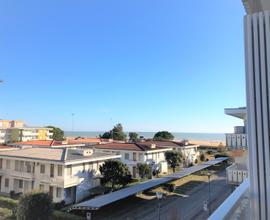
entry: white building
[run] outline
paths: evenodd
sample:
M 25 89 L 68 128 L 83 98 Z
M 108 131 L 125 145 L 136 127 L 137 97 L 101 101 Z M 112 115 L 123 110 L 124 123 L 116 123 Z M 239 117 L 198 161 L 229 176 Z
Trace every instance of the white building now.
M 0 144 L 4 144 L 9 143 L 21 141 L 40 140 L 52 140 L 52 136 L 53 134 L 51 130 L 53 130 L 51 128 L 37 127 L 20 127 L 16 128 L 0 128 Z
M 195 145 L 186 143 L 185 142 L 167 141 L 153 141 L 149 142 L 149 141 L 145 143 L 152 143 L 157 145 L 158 147 L 163 148 L 171 148 L 176 151 L 180 152 L 182 155 L 183 162 L 185 166 L 189 166 L 191 164 L 195 163 L 196 159 L 200 156 L 200 152 L 198 150 L 199 145 Z
M 247 143 L 246 124 L 247 115 L 246 113 L 246 109 L 245 107 L 242 107 L 238 108 L 226 108 L 225 110 L 225 114 L 242 119 L 244 124 L 243 126 L 235 126 L 234 129 L 234 133 L 227 133 L 226 136 L 226 145 L 229 149 L 233 150 L 234 149 L 246 149 L 247 147 Z
M 95 152 L 91 149 L 54 148 L 29 148 L 21 149 L 17 148 L 13 150 L 5 151 L 0 151 L 0 193 L 9 193 L 13 191 L 16 193 L 25 193 L 34 189 L 43 190 L 50 193 L 54 202 L 60 202 L 64 200 L 66 204 L 77 202 L 88 196 L 89 189 L 99 185 L 99 167 L 103 164 L 105 160 L 121 158 L 119 155 L 109 155 L 105 153 Z
M 173 149 L 169 147 L 160 147 L 155 144 L 139 143 L 108 143 L 110 144 L 105 144 L 95 145 L 95 152 L 111 153 L 123 156 L 121 158 L 122 162 L 126 164 L 128 167 L 133 177 L 138 177 L 138 175 L 137 164 L 140 163 L 161 164 L 161 170 L 162 174 L 167 172 L 167 163 L 165 159 L 165 152 Z

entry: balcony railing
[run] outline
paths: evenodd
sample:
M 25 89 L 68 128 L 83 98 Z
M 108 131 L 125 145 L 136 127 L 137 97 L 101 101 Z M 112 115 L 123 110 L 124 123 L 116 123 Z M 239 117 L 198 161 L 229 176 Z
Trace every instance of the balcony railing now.
M 219 207 L 208 219 L 209 220 L 214 220 L 218 219 L 223 220 L 248 220 L 250 215 L 249 214 L 249 180 L 245 179 L 243 183 L 238 187 L 235 190 Z

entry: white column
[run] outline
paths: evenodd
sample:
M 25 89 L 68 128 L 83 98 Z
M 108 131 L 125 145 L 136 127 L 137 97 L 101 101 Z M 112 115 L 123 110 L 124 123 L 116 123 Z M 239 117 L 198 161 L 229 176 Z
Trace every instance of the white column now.
M 270 157 L 269 146 L 270 142 L 269 138 L 270 132 L 270 55 L 270 19 L 269 12 L 267 11 L 245 15 L 245 49 L 246 71 L 247 108 L 248 118 L 248 124 L 247 128 L 248 132 L 249 160 L 250 183 L 251 213 L 250 219 L 258 219 L 263 220 L 270 219 Z

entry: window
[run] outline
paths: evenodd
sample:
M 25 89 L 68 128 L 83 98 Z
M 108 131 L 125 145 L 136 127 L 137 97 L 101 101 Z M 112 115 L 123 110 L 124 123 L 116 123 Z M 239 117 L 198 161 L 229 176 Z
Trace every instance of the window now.
M 125 153 L 125 159 L 128 160 L 129 160 L 129 153 Z
M 135 151 L 133 154 L 133 161 L 137 161 L 137 155 Z
M 143 153 L 139 153 L 139 161 L 143 161 Z
M 43 174 L 45 173 L 45 166 L 46 165 L 42 164 L 40 166 L 40 173 Z
M 5 181 L 5 187 L 9 187 L 9 179 L 6 178 Z
M 50 177 L 53 178 L 54 176 L 54 165 L 52 163 L 50 166 Z
M 52 199 L 53 197 L 53 195 L 54 191 L 53 186 L 49 186 L 49 194 Z
M 58 176 L 62 176 L 62 165 L 58 165 Z
M 56 197 L 59 198 L 63 197 L 62 196 L 62 188 L 57 187 L 56 193 Z
M 67 175 L 70 176 L 72 175 L 72 167 L 73 166 L 69 165 L 67 167 Z
M 10 160 L 6 160 L 6 169 L 10 169 Z
M 30 162 L 26 162 L 25 165 L 26 165 L 26 169 L 27 173 L 31 173 L 31 166 Z
M 19 189 L 22 189 L 23 187 L 23 180 L 19 180 Z
M 41 184 L 39 186 L 40 191 L 44 191 L 44 186 L 45 185 Z

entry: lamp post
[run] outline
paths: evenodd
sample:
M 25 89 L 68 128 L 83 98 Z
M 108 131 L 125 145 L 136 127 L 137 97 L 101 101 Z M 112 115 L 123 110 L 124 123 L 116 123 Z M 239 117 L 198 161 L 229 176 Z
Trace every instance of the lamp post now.
M 207 174 L 208 178 L 208 213 L 210 217 L 211 213 L 211 207 L 210 209 L 211 205 L 211 197 L 210 184 L 210 180 L 211 174 L 208 170 Z
M 156 192 L 156 196 L 158 200 L 158 220 L 160 220 L 160 210 L 161 206 L 160 202 L 163 196 L 164 195 L 160 192 Z

